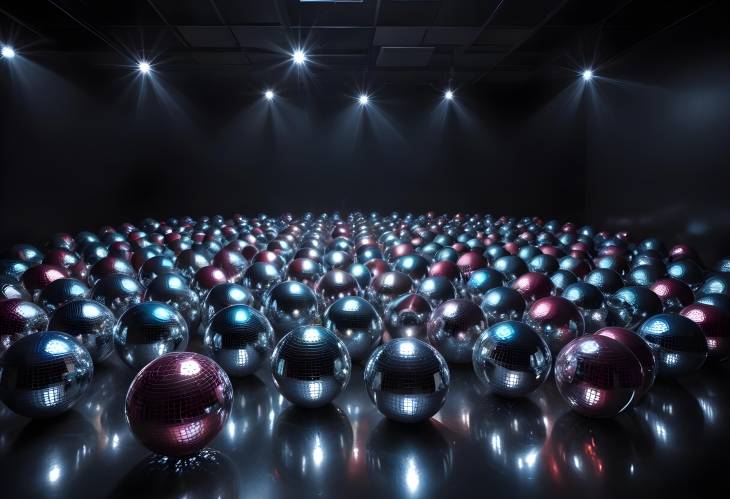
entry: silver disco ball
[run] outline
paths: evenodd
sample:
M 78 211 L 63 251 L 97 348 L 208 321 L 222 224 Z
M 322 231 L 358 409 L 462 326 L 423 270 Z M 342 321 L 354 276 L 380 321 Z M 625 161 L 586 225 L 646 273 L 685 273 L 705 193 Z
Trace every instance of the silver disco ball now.
M 427 341 L 427 323 L 431 316 L 432 310 L 431 303 L 422 295 L 413 293 L 409 293 L 401 296 L 390 302 L 386 307 L 384 313 L 385 326 L 390 339 L 399 338 L 414 338 Z
M 425 296 L 429 301 L 433 307 L 437 307 L 442 303 L 447 300 L 456 298 L 457 291 L 451 280 L 443 276 L 431 276 L 422 280 L 417 290 L 418 294 Z
M 276 285 L 265 294 L 263 301 L 263 309 L 274 330 L 277 340 L 296 327 L 319 323 L 319 318 L 318 300 L 314 292 L 306 285 L 297 281 L 286 281 Z
M 480 306 L 482 310 L 485 314 L 490 325 L 505 321 L 518 321 L 522 319 L 525 311 L 526 305 L 525 301 L 520 293 L 513 289 L 508 287 L 498 286 L 487 291 L 485 294 Z
M 90 293 L 91 298 L 103 304 L 112 311 L 117 319 L 131 307 L 142 302 L 144 293 L 144 289 L 138 281 L 133 277 L 123 274 L 112 274 L 102 278 L 95 284 Z
M 524 323 L 513 321 L 505 321 L 492 326 L 482 333 L 474 347 L 472 359 L 474 370 L 481 382 L 497 394 L 509 397 L 519 397 L 527 395 L 541 386 L 548 377 L 552 363 L 551 352 L 545 340 L 533 329 Z
M 121 359 L 130 367 L 135 370 L 139 370 L 153 360 L 169 352 L 186 350 L 188 340 L 188 328 L 184 319 L 172 306 L 159 302 L 149 301 L 134 306 L 129 309 L 121 316 L 114 329 L 114 338 L 115 348 Z
M 447 300 L 434 310 L 427 324 L 427 334 L 429 342 L 450 362 L 459 363 L 471 363 L 473 347 L 478 337 L 487 327 L 487 320 L 480 307 L 471 300 L 463 299 Z
M 144 297 L 145 301 L 156 301 L 168 304 L 176 309 L 183 317 L 187 322 L 189 328 L 193 326 L 199 318 L 200 312 L 200 307 L 198 295 L 190 289 L 187 282 L 184 277 L 176 273 L 164 273 L 153 279 L 149 284 L 145 292 Z
M 95 363 L 105 360 L 114 350 L 113 335 L 113 330 L 117 319 L 109 309 L 97 301 L 90 299 L 78 299 L 65 304 L 58 308 L 51 317 L 49 324 L 49 330 L 63 332 L 73 337 L 80 344 L 86 348 Z
M 426 420 L 438 412 L 445 402 L 450 382 L 450 373 L 445 360 L 432 346 L 413 338 L 398 338 L 377 348 L 373 353 L 367 363 L 364 374 L 365 385 L 370 398 L 380 412 L 389 419 L 409 423 L 414 423 Z
M 247 305 L 252 306 L 254 301 L 253 295 L 244 287 L 240 285 L 232 283 L 223 283 L 215 286 L 209 291 L 203 300 L 201 306 L 201 327 L 203 330 L 209 325 L 212 318 L 216 313 L 225 308 L 234 305 Z
M 359 361 L 367 359 L 372 352 L 381 342 L 384 329 L 383 322 L 374 307 L 367 301 L 362 298 L 348 296 L 335 301 L 325 312 L 323 316 L 323 326 L 335 333 L 344 343 L 353 361 Z
M 708 353 L 706 338 L 701 328 L 692 320 L 677 314 L 657 314 L 646 320 L 639 328 L 637 332 L 650 346 L 654 354 L 657 364 L 657 375 L 661 377 L 671 377 L 685 375 L 697 370 L 705 363 Z
M 348 384 L 351 372 L 351 360 L 345 344 L 331 331 L 321 326 L 304 326 L 293 330 L 284 336 L 275 347 L 271 359 L 271 369 L 275 386 L 286 399 L 298 406 L 310 408 L 323 406 L 331 402 Z
M 40 292 L 37 303 L 49 314 L 51 314 L 62 305 L 76 299 L 87 298 L 90 292 L 85 283 L 73 278 L 62 278 L 54 281 L 47 286 Z
M 15 341 L 0 359 L 0 399 L 13 411 L 29 418 L 43 418 L 55 416 L 71 408 L 90 386 L 93 376 L 93 362 L 89 353 L 70 336 L 60 332 L 49 331 L 32 334 Z
M 204 343 L 209 348 L 211 356 L 230 376 L 239 377 L 251 375 L 260 368 L 269 357 L 274 341 L 274 332 L 269 322 L 263 315 L 247 305 L 237 304 L 226 307 L 215 314 L 210 321 L 204 336 Z
M 277 284 L 282 281 L 281 275 L 277 267 L 270 263 L 259 262 L 255 262 L 245 270 L 241 284 L 245 287 L 250 290 L 254 297 L 256 307 L 261 306 L 265 293 Z

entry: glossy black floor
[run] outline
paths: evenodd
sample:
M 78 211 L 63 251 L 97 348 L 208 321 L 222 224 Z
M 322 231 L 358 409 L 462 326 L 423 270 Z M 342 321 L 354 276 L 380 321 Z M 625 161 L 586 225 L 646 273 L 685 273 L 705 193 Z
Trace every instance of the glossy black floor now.
M 730 462 L 730 367 L 712 367 L 675 382 L 659 382 L 636 408 L 613 420 L 589 420 L 569 412 L 551 379 L 529 399 L 505 400 L 486 394 L 469 368 L 452 368 L 452 384 L 445 407 L 427 424 L 409 427 L 388 422 L 371 405 L 362 382 L 362 367 L 356 366 L 348 389 L 327 408 L 311 411 L 295 409 L 278 395 L 267 372 L 235 382 L 235 401 L 230 420 L 206 452 L 181 464 L 150 455 L 131 435 L 124 418 L 124 398 L 133 374 L 115 358 L 98 367 L 93 387 L 71 412 L 55 420 L 29 421 L 0 406 L 0 497 L 208 497 L 274 498 L 283 497 L 405 497 L 561 497 L 722 497 Z

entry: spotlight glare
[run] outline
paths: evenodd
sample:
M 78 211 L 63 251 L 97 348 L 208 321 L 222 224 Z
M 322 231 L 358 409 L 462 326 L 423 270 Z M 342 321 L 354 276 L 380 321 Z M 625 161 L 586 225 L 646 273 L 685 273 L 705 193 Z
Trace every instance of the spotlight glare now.
M 594 76 L 594 74 L 592 70 L 590 69 L 585 69 L 582 73 L 582 77 L 584 81 L 590 81 Z
M 368 95 L 364 94 L 362 94 L 358 97 L 358 101 L 361 106 L 364 106 L 368 104 L 369 103 L 369 99 Z
M 140 61 L 138 64 L 138 71 L 144 75 L 150 73 L 151 69 L 151 66 L 149 62 L 145 61 Z
M 451 101 L 454 97 L 453 91 L 449 89 L 445 91 L 444 96 L 445 100 Z
M 267 101 L 271 101 L 273 100 L 275 95 L 273 91 L 271 90 L 266 90 L 264 94 L 264 96 Z
M 304 64 L 306 60 L 306 55 L 303 50 L 299 49 L 296 49 L 292 55 L 292 59 L 295 64 L 300 65 Z
M 6 45 L 2 47 L 1 53 L 3 58 L 11 59 L 15 57 L 16 53 L 14 49 L 11 47 Z

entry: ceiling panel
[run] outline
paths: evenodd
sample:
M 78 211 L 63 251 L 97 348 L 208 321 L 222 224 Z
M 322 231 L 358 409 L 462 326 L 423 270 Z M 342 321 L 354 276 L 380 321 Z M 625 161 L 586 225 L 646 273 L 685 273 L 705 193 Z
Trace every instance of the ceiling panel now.
M 306 47 L 315 51 L 330 51 L 337 50 L 341 51 L 354 50 L 365 50 L 369 49 L 373 35 L 373 30 L 370 28 L 314 28 L 303 33 L 303 37 L 306 41 Z
M 451 26 L 481 26 L 488 18 L 500 3 L 500 0 L 460 0 L 456 1 L 442 1 L 437 15 L 433 21 L 434 25 Z
M 432 25 L 438 14 L 441 6 L 441 2 L 437 0 L 382 0 L 378 21 L 378 25 L 395 26 L 401 25 L 418 26 L 428 26 Z
M 207 26 L 220 25 L 221 22 L 212 5 L 209 0 L 149 0 L 162 14 L 168 23 L 174 25 L 188 25 L 193 26 L 198 25 Z
M 529 36 L 532 30 L 528 28 L 520 27 L 486 27 L 481 33 L 477 39 L 476 43 L 481 45 L 504 46 L 511 46 L 522 41 Z
M 231 26 L 231 29 L 241 47 L 254 48 L 275 51 L 289 51 L 289 44 L 286 34 L 282 28 L 278 27 L 252 26 Z
M 377 65 L 385 67 L 391 66 L 402 67 L 412 67 L 427 66 L 433 52 L 433 47 L 381 47 L 377 59 Z
M 378 46 L 388 45 L 393 46 L 411 46 L 420 45 L 425 35 L 426 28 L 415 26 L 378 26 L 375 31 L 373 45 Z
M 160 51 L 183 48 L 184 46 L 171 28 L 161 27 L 110 27 L 103 30 L 109 37 L 127 49 L 139 53 L 153 54 Z
M 302 2 L 298 0 L 286 0 L 286 12 L 291 26 L 373 26 L 375 18 L 375 1 L 359 2 Z
M 275 4 L 275 0 L 255 0 L 251 1 L 241 0 L 215 0 L 215 3 L 219 10 L 224 20 L 228 24 L 236 24 L 241 25 L 245 24 L 272 25 L 276 25 L 280 24 L 279 17 Z
M 425 36 L 424 43 L 431 45 L 464 45 L 469 43 L 480 33 L 480 28 L 470 27 L 447 27 L 441 26 L 428 28 Z
M 180 33 L 192 47 L 205 48 L 232 48 L 238 46 L 236 39 L 231 32 L 228 27 L 220 26 L 177 26 Z

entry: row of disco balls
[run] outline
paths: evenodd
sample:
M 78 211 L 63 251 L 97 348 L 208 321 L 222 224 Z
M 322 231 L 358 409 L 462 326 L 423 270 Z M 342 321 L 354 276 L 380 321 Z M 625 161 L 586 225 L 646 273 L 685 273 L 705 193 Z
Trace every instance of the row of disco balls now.
M 97 233 L 55 234 L 42 249 L 16 244 L 0 263 L 0 397 L 11 410 L 29 417 L 50 417 L 69 409 L 91 383 L 94 366 L 114 353 L 138 373 L 129 390 L 125 407 L 132 432 L 150 449 L 166 455 L 186 455 L 202 449 L 217 433 L 230 413 L 232 393 L 229 377 L 249 376 L 268 363 L 277 390 L 293 404 L 315 408 L 331 402 L 348 385 L 352 361 L 364 363 L 365 388 L 379 411 L 392 420 L 415 423 L 432 417 L 444 404 L 450 380 L 448 364 L 471 363 L 479 379 L 497 395 L 523 397 L 540 387 L 552 371 L 560 393 L 575 411 L 591 417 L 612 417 L 638 401 L 658 377 L 679 376 L 730 357 L 730 259 L 707 270 L 691 247 L 681 244 L 668 249 L 656 238 L 634 243 L 626 233 L 613 234 L 553 221 L 485 216 L 387 215 L 352 213 L 277 217 L 185 218 L 101 228 Z M 185 351 L 191 334 L 202 338 L 208 357 Z

